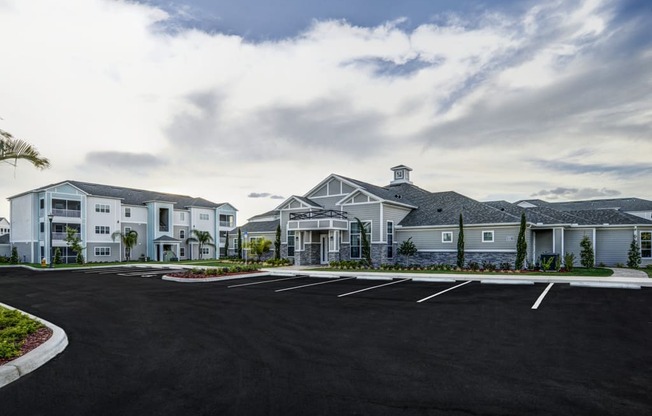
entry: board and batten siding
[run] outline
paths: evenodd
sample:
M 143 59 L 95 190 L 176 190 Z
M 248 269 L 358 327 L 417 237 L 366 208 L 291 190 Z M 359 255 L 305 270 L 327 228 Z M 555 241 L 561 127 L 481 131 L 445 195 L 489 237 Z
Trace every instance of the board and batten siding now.
M 632 229 L 596 229 L 595 260 L 597 264 L 603 263 L 606 265 L 613 266 L 617 263 L 621 263 L 624 265 L 627 263 L 628 253 L 634 234 Z
M 372 231 L 371 242 L 376 243 L 381 242 L 380 225 L 380 203 L 367 203 L 363 204 L 346 205 L 342 208 L 349 214 L 347 214 L 349 222 L 355 222 L 357 217 L 363 222 L 368 221 L 372 221 Z

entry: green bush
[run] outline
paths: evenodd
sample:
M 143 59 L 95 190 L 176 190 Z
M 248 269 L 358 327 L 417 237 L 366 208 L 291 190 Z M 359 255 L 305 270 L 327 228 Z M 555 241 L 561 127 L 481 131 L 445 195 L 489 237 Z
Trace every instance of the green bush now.
M 33 320 L 26 315 L 14 310 L 9 310 L 4 308 L 0 308 L 0 359 L 4 359 L 17 357 L 20 353 L 21 347 L 26 337 L 44 326 L 40 323 Z
M 575 259 L 575 255 L 576 254 L 567 252 L 564 256 L 564 266 L 565 270 L 569 272 L 573 271 Z

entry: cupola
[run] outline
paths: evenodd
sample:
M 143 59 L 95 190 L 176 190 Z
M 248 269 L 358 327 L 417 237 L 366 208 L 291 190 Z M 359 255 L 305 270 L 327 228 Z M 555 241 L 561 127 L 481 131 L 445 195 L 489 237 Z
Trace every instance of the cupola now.
M 413 184 L 410 180 L 410 172 L 413 170 L 409 167 L 404 165 L 399 165 L 390 169 L 393 171 L 393 179 L 389 185 L 395 185 L 404 183 Z

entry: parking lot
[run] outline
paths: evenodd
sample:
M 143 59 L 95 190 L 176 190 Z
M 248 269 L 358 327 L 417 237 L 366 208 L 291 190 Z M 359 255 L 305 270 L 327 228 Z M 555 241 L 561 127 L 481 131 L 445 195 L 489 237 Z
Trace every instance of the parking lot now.
M 2 415 L 80 414 L 361 415 L 531 415 L 650 415 L 652 403 L 648 388 L 652 383 L 652 290 L 596 289 L 557 284 L 498 285 L 469 281 L 422 282 L 404 279 L 366 280 L 347 277 L 336 279 L 274 276 L 195 284 L 181 284 L 161 280 L 156 270 L 108 269 L 102 272 L 62 271 L 42 273 L 0 268 L 0 301 L 49 320 L 65 329 L 71 342 L 65 352 L 49 364 L 0 390 Z

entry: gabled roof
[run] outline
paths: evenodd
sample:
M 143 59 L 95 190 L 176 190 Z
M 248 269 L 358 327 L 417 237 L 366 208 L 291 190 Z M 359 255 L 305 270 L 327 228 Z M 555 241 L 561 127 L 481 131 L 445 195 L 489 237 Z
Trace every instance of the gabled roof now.
M 275 210 L 280 210 L 283 206 L 287 204 L 293 200 L 297 201 L 306 205 L 313 208 L 323 208 L 323 206 L 317 203 L 306 197 L 294 195 L 293 195 L 288 198 L 285 201 L 275 208 Z
M 0 236 L 0 244 L 10 244 L 10 234 L 5 234 Z
M 226 203 L 214 203 L 203 198 L 146 190 L 106 185 L 70 180 L 64 181 L 33 190 L 32 192 L 38 192 L 59 185 L 67 183 L 77 188 L 88 195 L 102 197 L 121 199 L 123 204 L 130 205 L 142 205 L 147 201 L 162 201 L 174 203 L 178 209 L 188 207 L 216 208 Z
M 165 242 L 180 242 L 182 241 L 173 237 L 167 236 L 164 235 L 152 241 L 156 243 Z
M 405 196 L 399 193 L 392 187 L 381 187 L 371 184 L 353 179 L 337 175 L 341 178 L 353 183 L 358 187 L 381 199 L 386 202 L 395 203 L 409 206 L 414 208 L 418 207 L 418 205 Z
M 270 217 L 268 218 L 275 218 L 279 217 L 280 213 L 279 210 L 274 210 L 268 211 L 264 213 L 253 216 L 248 219 L 248 221 L 258 221 L 256 220 Z

